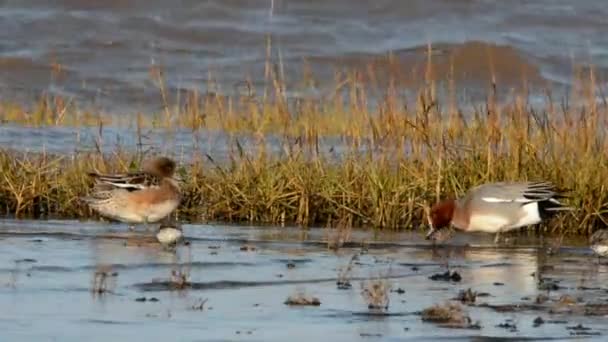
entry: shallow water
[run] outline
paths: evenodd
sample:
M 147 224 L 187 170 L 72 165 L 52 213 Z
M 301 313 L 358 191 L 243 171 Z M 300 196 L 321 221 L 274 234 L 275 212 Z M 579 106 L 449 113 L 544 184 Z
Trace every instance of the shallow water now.
M 421 78 L 417 75 L 428 42 L 436 43 L 438 59 L 447 51 L 455 51 L 455 70 L 462 71 L 462 84 L 487 89 L 489 80 L 488 59 L 493 58 L 493 70 L 504 89 L 521 85 L 523 71 L 528 82 L 545 81 L 567 84 L 571 81 L 571 65 L 592 63 L 598 66 L 598 76 L 604 74 L 608 64 L 607 8 L 602 0 L 514 0 L 510 1 L 478 0 L 352 1 L 267 0 L 263 1 L 237 0 L 185 1 L 99 1 L 65 0 L 50 2 L 15 0 L 0 1 L 0 93 L 3 99 L 28 99 L 45 91 L 59 94 L 112 111 L 159 109 L 160 96 L 149 75 L 150 65 L 163 65 L 171 95 L 187 89 L 227 93 L 239 92 L 239 84 L 249 76 L 255 86 L 263 86 L 267 37 L 272 39 L 274 63 L 281 61 L 287 75 L 288 93 L 294 96 L 317 97 L 332 93 L 334 71 L 343 67 L 364 66 L 390 51 L 396 52 L 408 71 L 399 77 L 417 83 Z M 304 60 L 321 83 L 314 87 L 298 85 L 304 70 Z M 51 63 L 61 63 L 61 72 L 52 73 Z M 448 63 L 439 61 L 438 73 L 446 72 Z M 495 49 L 472 41 L 502 45 Z M 461 95 L 465 98 L 471 96 L 471 89 Z M 217 80 L 209 87 L 208 79 Z
M 480 340 L 498 337 L 515 340 L 552 337 L 568 339 L 575 333 L 600 334 L 597 339 L 608 333 L 603 316 L 580 310 L 582 303 L 606 303 L 608 265 L 599 265 L 581 241 L 565 241 L 557 253 L 549 255 L 537 239 L 523 238 L 504 248 L 493 248 L 490 236 L 457 236 L 448 246 L 434 249 L 424 240 L 422 233 L 378 234 L 354 230 L 350 243 L 337 251 L 326 248 L 328 233 L 325 229 L 298 230 L 294 228 L 198 225 L 183 226 L 190 246 L 182 246 L 174 253 L 163 251 L 145 231 L 128 232 L 125 225 L 99 222 L 5 220 L 0 222 L 0 329 L 5 340 L 125 340 L 129 339 L 202 341 L 211 340 L 281 341 L 330 340 L 433 340 L 440 338 L 467 340 L 475 336 Z M 464 306 L 473 321 L 479 321 L 481 329 L 454 329 L 423 322 L 418 312 L 431 305 L 454 298 L 460 290 L 469 288 L 488 293 L 488 297 L 478 297 L 474 305 Z M 360 293 L 363 282 L 379 277 L 391 285 L 390 303 L 387 312 L 370 311 Z M 320 306 L 296 307 L 284 305 L 286 298 L 300 292 L 319 298 Z M 432 281 L 428 276 L 444 272 L 443 255 L 450 255 L 450 269 L 463 276 L 460 282 Z M 187 274 L 191 287 L 180 290 L 167 287 L 173 269 Z M 483 305 L 532 304 L 539 293 L 550 297 L 545 306 L 529 306 L 511 311 Z M 352 271 L 343 278 L 350 281 L 353 288 L 342 290 L 336 286 L 339 270 L 345 268 L 355 253 L 359 258 L 352 263 Z M 92 293 L 96 270 L 106 272 L 105 293 Z M 549 292 L 538 289 L 538 278 L 556 281 L 559 289 Z M 565 294 L 581 299 L 581 304 L 560 306 L 555 300 Z M 497 327 L 508 320 L 517 326 L 517 331 Z M 534 328 L 532 321 L 540 315 L 546 323 Z M 256 250 L 242 250 L 243 245 L 252 246 Z M 584 327 L 573 330 L 580 323 Z

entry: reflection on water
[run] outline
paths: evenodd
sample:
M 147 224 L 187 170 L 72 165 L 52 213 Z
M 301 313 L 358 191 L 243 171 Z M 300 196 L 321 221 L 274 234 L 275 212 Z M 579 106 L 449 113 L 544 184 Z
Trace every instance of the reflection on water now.
M 7 340 L 39 340 L 43 338 L 77 341 L 86 333 L 87 339 L 171 339 L 178 335 L 183 340 L 245 339 L 250 340 L 370 339 L 435 339 L 441 337 L 499 336 L 506 337 L 570 337 L 572 330 L 565 329 L 580 323 L 598 335 L 607 333 L 601 317 L 590 313 L 588 303 L 603 303 L 608 277 L 608 265 L 598 263 L 582 241 L 565 241 L 558 253 L 550 254 L 533 238 L 518 239 L 517 245 L 494 247 L 492 235 L 457 236 L 448 246 L 431 246 L 424 240 L 422 232 L 373 234 L 363 231 L 353 231 L 349 243 L 337 251 L 329 249 L 322 229 L 310 229 L 305 236 L 300 229 L 269 227 L 239 227 L 200 225 L 184 225 L 184 233 L 191 243 L 172 253 L 165 251 L 146 232 L 128 232 L 125 225 L 94 222 L 58 221 L 19 221 L 5 220 L 0 223 L 0 303 L 0 329 Z M 472 319 L 481 323 L 481 330 L 439 328 L 432 323 L 423 323 L 417 313 L 426 307 L 449 300 L 466 288 L 488 294 L 465 308 Z M 361 294 L 362 283 L 380 276 L 393 290 L 388 293 L 390 304 L 385 316 L 369 316 L 365 299 Z M 321 306 L 295 307 L 282 304 L 287 297 L 301 292 L 319 298 Z M 444 272 L 446 256 L 451 270 L 463 277 L 459 282 L 429 280 L 430 275 Z M 530 309 L 502 312 L 492 306 L 526 304 Z M 558 299 L 566 294 L 579 299 L 581 304 L 569 304 L 567 312 Z M 567 324 L 546 323 L 540 328 L 533 327 L 532 321 L 540 316 L 545 320 L 566 320 Z M 517 324 L 517 333 L 496 326 L 512 318 Z M 549 296 L 544 307 L 534 307 L 535 299 L 540 294 Z M 353 285 L 349 288 L 336 286 L 337 280 L 347 280 Z M 539 284 L 552 282 L 556 285 L 546 289 Z M 182 287 L 173 287 L 178 281 L 183 279 Z

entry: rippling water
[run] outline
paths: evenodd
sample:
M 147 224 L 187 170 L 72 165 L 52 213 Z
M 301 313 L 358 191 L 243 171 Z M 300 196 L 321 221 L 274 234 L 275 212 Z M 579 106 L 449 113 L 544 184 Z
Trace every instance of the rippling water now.
M 73 97 L 83 103 L 93 103 L 105 109 L 154 109 L 158 104 L 158 90 L 150 80 L 149 67 L 158 64 L 165 67 L 168 85 L 173 94 L 182 89 L 196 89 L 232 93 L 239 82 L 250 76 L 255 85 L 262 87 L 267 36 L 272 40 L 273 60 L 277 62 L 280 52 L 291 94 L 299 96 L 321 96 L 331 88 L 332 75 L 337 68 L 362 66 L 392 50 L 408 68 L 416 69 L 420 64 L 427 42 L 433 42 L 438 48 L 438 64 L 446 51 L 455 56 L 455 69 L 461 71 L 460 81 L 473 87 L 486 87 L 489 77 L 488 59 L 493 60 L 493 71 L 506 87 L 521 84 L 522 70 L 529 80 L 543 86 L 569 83 L 573 63 L 592 63 L 603 69 L 608 67 L 608 8 L 603 0 L 515 0 L 507 1 L 485 0 L 385 0 L 371 1 L 349 0 L 318 1 L 302 0 L 222 0 L 200 1 L 119 0 L 107 1 L 60 0 L 51 2 L 23 0 L 0 0 L 0 97 L 25 101 L 45 90 Z M 320 82 L 315 87 L 299 85 L 305 59 Z M 56 62 L 62 65 L 61 75 L 53 75 L 50 65 Z M 219 82 L 209 90 L 207 80 L 211 77 Z M 419 80 L 414 72 L 408 75 L 415 84 Z M 438 73 L 448 70 L 446 66 L 438 65 Z

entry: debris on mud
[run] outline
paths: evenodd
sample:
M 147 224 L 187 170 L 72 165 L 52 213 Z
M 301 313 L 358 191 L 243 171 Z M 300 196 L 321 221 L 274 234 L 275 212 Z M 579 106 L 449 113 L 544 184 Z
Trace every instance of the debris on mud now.
M 570 331 L 570 335 L 573 336 L 595 336 L 602 335 L 598 332 L 594 332 L 590 331 L 593 329 L 586 327 L 579 323 L 578 325 L 574 326 L 567 326 L 566 329 Z
M 460 282 L 462 279 L 461 275 L 457 272 L 456 271 L 450 272 L 451 271 L 447 271 L 444 273 L 438 273 L 431 276 L 428 278 L 434 281 L 447 281 Z
M 517 332 L 518 330 L 516 324 L 514 323 L 512 319 L 507 319 L 506 321 L 497 325 L 496 326 L 496 327 L 505 329 L 509 331 L 510 332 Z
M 391 289 L 391 284 L 387 280 L 383 279 L 376 279 L 362 284 L 362 288 L 361 295 L 368 305 L 368 309 L 373 310 L 388 310 L 390 299 L 388 295 Z
M 146 298 L 148 297 L 139 297 L 134 300 L 137 302 L 148 302 L 146 301 L 153 302 L 159 302 L 160 300 L 158 298 L 154 297 Z
M 191 306 L 191 309 L 197 311 L 204 311 L 205 309 L 205 305 L 208 301 L 208 298 L 202 299 L 203 298 L 199 298 L 196 303 Z
M 481 329 L 479 322 L 472 323 L 471 319 L 464 311 L 460 304 L 452 303 L 448 303 L 444 304 L 437 304 L 423 310 L 421 315 L 422 321 L 435 323 L 443 327 L 449 328 L 472 329 Z
M 543 294 L 539 294 L 535 299 L 535 303 L 538 304 L 543 304 L 549 300 L 549 297 Z
M 546 278 L 541 278 L 539 281 L 537 286 L 538 290 L 550 292 L 551 291 L 556 291 L 562 288 L 558 285 L 559 281 Z
M 477 295 L 476 291 L 475 293 L 471 288 L 466 289 L 468 290 L 460 290 L 455 300 L 457 300 L 464 304 L 471 304 L 475 303 Z
M 608 314 L 608 304 L 600 303 L 594 303 L 592 304 L 586 304 L 585 306 L 584 315 L 587 316 L 607 316 Z
M 240 251 L 245 251 L 247 252 L 256 251 L 256 247 L 251 245 L 244 245 L 240 247 Z
M 574 326 L 570 326 L 566 327 L 567 330 L 578 331 L 587 331 L 591 330 L 591 328 L 583 326 L 583 325 L 579 323 L 578 325 Z
M 368 333 L 360 333 L 360 337 L 382 337 L 383 335 L 378 333 L 374 334 Z
M 347 280 L 338 280 L 336 283 L 338 289 L 341 290 L 345 290 L 350 289 L 352 288 L 352 284 Z
M 394 292 L 398 294 L 404 294 L 405 292 L 405 290 L 399 287 L 400 288 L 397 288 L 396 290 L 392 290 L 389 292 Z
M 539 311 L 547 309 L 545 306 L 533 304 L 528 304 L 524 303 L 520 304 L 499 304 L 495 305 L 495 304 L 482 303 L 482 304 L 475 305 L 475 307 L 488 308 L 495 310 L 497 312 L 502 312 L 500 313 L 509 312 L 534 311 Z
M 22 258 L 24 259 L 19 259 L 15 260 L 15 263 L 36 263 L 37 261 L 36 259 L 28 258 Z
M 296 306 L 317 306 L 321 305 L 321 304 L 320 300 L 316 297 L 308 296 L 302 292 L 297 293 L 297 294 L 289 296 L 285 302 L 284 303 L 285 305 Z

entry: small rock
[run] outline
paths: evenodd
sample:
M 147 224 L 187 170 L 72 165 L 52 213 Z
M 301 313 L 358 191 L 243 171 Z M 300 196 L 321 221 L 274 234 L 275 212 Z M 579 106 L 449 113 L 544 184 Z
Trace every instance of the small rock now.
M 292 262 L 288 262 L 290 263 L 286 263 L 288 264 L 286 265 L 288 269 L 292 269 L 296 267 L 296 264 Z
M 146 302 L 147 300 L 147 298 L 145 297 L 139 297 L 134 300 L 137 302 Z
M 248 245 L 244 245 L 240 247 L 240 250 L 243 251 L 255 251 L 256 249 L 256 247 L 254 246 Z
M 396 290 L 391 290 L 391 292 L 394 292 L 398 294 L 404 294 L 405 292 L 405 290 L 401 288 L 397 288 Z
M 505 284 L 501 282 L 494 282 L 493 285 L 496 286 L 504 286 Z
M 415 266 L 411 267 L 411 270 L 414 271 L 418 271 L 419 269 L 419 267 Z
M 155 297 L 150 297 L 152 298 L 148 299 L 150 302 L 159 302 L 159 299 Z
M 533 327 L 535 327 L 535 328 L 540 326 L 546 322 L 542 319 L 543 318 L 539 316 L 535 318 L 533 322 Z

